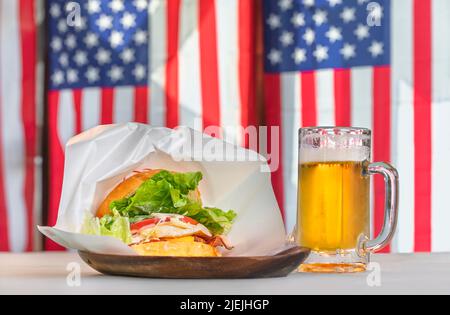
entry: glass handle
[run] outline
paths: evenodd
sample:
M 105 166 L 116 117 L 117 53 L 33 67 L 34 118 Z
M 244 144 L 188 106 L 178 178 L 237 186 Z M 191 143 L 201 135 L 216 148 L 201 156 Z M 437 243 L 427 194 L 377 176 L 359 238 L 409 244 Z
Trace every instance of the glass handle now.
M 372 252 L 377 252 L 385 248 L 392 240 L 396 231 L 398 219 L 399 193 L 399 176 L 397 170 L 392 165 L 385 163 L 373 163 L 369 165 L 368 171 L 370 175 L 383 175 L 386 186 L 386 192 L 385 213 L 384 224 L 381 232 L 375 240 L 364 240 L 359 248 L 365 253 Z

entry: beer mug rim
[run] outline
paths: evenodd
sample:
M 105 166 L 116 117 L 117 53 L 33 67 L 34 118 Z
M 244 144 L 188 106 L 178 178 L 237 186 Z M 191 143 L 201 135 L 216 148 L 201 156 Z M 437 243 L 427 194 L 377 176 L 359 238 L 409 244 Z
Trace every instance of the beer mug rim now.
M 325 126 L 323 127 L 308 127 L 299 129 L 299 134 L 303 136 L 316 134 L 319 135 L 352 135 L 359 136 L 357 135 L 367 136 L 372 136 L 372 131 L 366 128 L 350 127 L 329 127 Z

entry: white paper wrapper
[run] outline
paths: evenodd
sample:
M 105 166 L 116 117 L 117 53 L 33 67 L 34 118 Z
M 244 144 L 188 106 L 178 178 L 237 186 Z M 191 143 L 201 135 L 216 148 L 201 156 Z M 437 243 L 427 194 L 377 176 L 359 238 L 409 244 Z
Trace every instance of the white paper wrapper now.
M 105 254 L 133 255 L 134 251 L 120 241 L 109 237 L 83 235 L 79 233 L 87 211 L 94 215 L 98 206 L 112 189 L 135 170 L 152 169 L 163 169 L 180 172 L 201 171 L 205 177 L 199 186 L 205 206 L 212 206 L 227 210 L 232 209 L 237 212 L 238 216 L 228 237 L 236 248 L 226 255 L 241 256 L 254 256 L 274 254 L 285 247 L 286 234 L 279 208 L 270 181 L 270 173 L 261 171 L 268 168 L 265 160 L 255 153 L 185 128 L 174 130 L 130 123 L 123 125 L 101 126 L 88 131 L 70 140 L 66 148 L 65 173 L 57 223 L 55 227 L 38 227 L 41 232 L 54 241 L 67 248 Z M 240 160 L 246 158 L 246 162 L 236 162 L 236 157 Z M 201 140 L 194 145 L 194 138 Z

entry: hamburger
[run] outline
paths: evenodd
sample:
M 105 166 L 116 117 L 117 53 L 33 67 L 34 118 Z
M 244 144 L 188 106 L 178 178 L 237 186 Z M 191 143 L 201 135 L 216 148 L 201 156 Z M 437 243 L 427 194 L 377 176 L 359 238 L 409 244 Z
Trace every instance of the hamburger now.
M 92 235 L 111 236 L 119 239 L 128 245 L 140 255 L 149 256 L 206 257 L 216 257 L 221 256 L 220 247 L 229 250 L 233 248 L 225 236 L 229 231 L 236 216 L 235 212 L 231 210 L 225 212 L 219 208 L 204 207 L 198 187 L 203 177 L 202 172 L 179 173 L 162 170 L 145 170 L 141 172 L 136 172 L 116 186 L 106 197 L 97 209 L 95 217 L 87 216 L 82 229 L 83 233 Z

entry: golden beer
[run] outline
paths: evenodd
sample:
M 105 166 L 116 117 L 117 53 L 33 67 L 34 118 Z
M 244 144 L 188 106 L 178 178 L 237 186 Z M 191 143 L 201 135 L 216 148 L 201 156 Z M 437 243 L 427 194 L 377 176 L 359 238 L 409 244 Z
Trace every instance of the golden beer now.
M 309 162 L 300 164 L 299 171 L 298 233 L 298 240 L 300 245 L 311 249 L 316 252 L 335 254 L 338 251 L 353 250 L 357 248 L 357 243 L 361 236 L 370 236 L 370 199 L 370 179 L 367 173 L 368 162 Z

